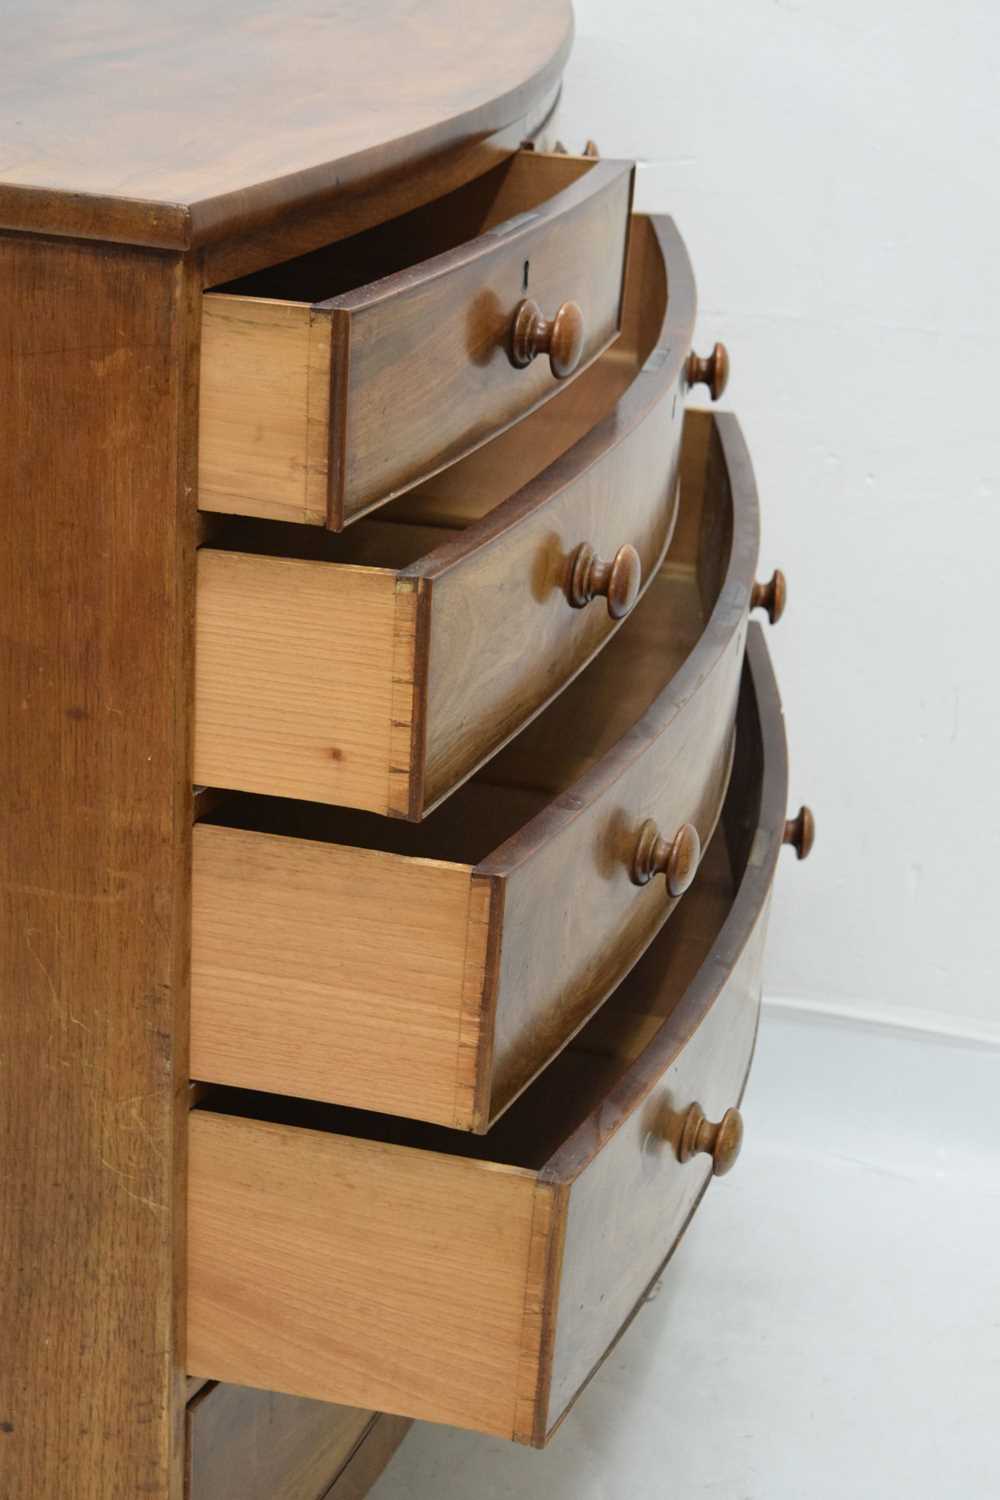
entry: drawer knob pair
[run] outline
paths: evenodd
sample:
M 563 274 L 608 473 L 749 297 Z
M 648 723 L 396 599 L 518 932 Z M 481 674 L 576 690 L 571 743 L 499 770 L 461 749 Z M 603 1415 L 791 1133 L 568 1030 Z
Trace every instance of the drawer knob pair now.
M 795 848 L 798 860 L 807 859 L 815 842 L 815 820 L 812 810 L 804 804 L 794 819 L 785 820 L 782 842 Z
M 537 303 L 531 298 L 522 301 L 516 310 L 511 329 L 509 352 L 510 361 L 517 368 L 525 368 L 541 353 L 548 353 L 552 375 L 558 379 L 566 378 L 576 369 L 581 357 L 584 341 L 584 323 L 581 308 L 573 301 L 564 302 L 550 321 L 544 318 Z
M 728 383 L 730 368 L 729 356 L 725 345 L 717 341 L 708 357 L 698 355 L 693 352 L 689 355 L 686 368 L 688 386 L 692 387 L 698 384 L 704 384 L 708 387 L 712 401 L 718 401 L 724 392 Z
M 610 562 L 597 558 L 593 548 L 588 543 L 582 543 L 570 557 L 566 595 L 572 607 L 581 608 L 600 595 L 606 598 L 608 614 L 612 620 L 622 619 L 631 611 L 638 597 L 641 583 L 641 562 L 638 552 L 630 543 L 623 544 Z
M 787 603 L 787 582 L 784 574 L 780 569 L 776 569 L 767 583 L 755 582 L 752 587 L 750 603 L 751 610 L 760 609 L 766 610 L 771 624 L 776 624 L 782 617 Z
M 640 886 L 648 884 L 653 877 L 659 874 L 665 875 L 669 894 L 674 897 L 682 896 L 691 885 L 697 872 L 701 854 L 700 836 L 692 824 L 684 823 L 670 843 L 661 836 L 655 822 L 649 819 L 642 826 L 631 869 L 632 882 Z

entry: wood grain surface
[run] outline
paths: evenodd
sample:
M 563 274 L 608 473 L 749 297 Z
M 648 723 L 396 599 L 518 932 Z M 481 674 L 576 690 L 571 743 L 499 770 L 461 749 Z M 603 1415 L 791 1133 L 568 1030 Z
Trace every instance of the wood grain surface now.
M 345 566 L 332 570 L 325 564 L 201 548 L 198 556 L 195 775 L 200 784 L 341 801 L 383 812 L 389 811 L 392 733 L 393 669 L 397 612 L 397 580 L 391 570 Z
M 364 815 L 248 799 L 227 801 L 195 830 L 191 1070 L 199 1080 L 312 1098 L 482 1131 L 507 1106 L 620 981 L 676 905 L 660 879 L 640 891 L 628 873 L 639 829 L 647 815 L 657 818 L 666 837 L 690 821 L 707 844 L 726 790 L 745 624 L 757 552 L 757 501 L 747 456 L 733 419 L 688 414 L 678 536 L 670 560 L 628 622 L 569 689 L 473 781 L 410 831 Z
M 489 1023 L 483 1011 L 492 884 L 474 877 L 471 867 L 442 860 L 408 860 L 386 852 L 265 834 L 246 829 L 201 825 L 195 829 L 191 1063 L 193 1077 L 220 1083 L 325 1099 L 369 1109 L 410 1113 L 460 1127 L 476 1118 L 479 1106 L 477 1085 Z
M 0 277 L 5 313 L 0 334 L 0 472 L 5 514 L 0 534 L 0 694 L 6 709 L 0 744 L 0 1000 L 2 1024 L 0 1219 L 0 1494 L 21 1500 L 72 1494 L 75 1500 L 180 1500 L 184 1403 L 183 1278 L 191 797 L 190 728 L 198 285 L 176 258 L 98 245 L 0 237 Z
M 480 0 L 438 0 L 415 7 L 409 0 L 324 0 L 320 5 L 259 0 L 195 10 L 183 0 L 165 0 L 153 10 L 135 0 L 122 0 L 101 10 L 13 0 L 4 17 L 5 88 L 0 113 L 0 221 L 6 227 L 182 248 L 257 228 L 319 202 L 389 196 L 386 185 L 408 177 L 412 204 L 439 193 L 442 158 L 456 154 L 470 177 L 490 163 L 472 148 L 513 124 L 527 136 L 532 117 L 558 84 L 573 33 L 569 0 L 538 0 L 513 14 Z
M 412 1425 L 411 1420 L 387 1413 L 378 1413 L 376 1417 L 330 1489 L 322 1496 L 320 1500 L 363 1500 L 394 1457 Z
M 637 1106 L 573 1183 L 567 1218 L 560 1296 L 561 1313 L 555 1339 L 547 1405 L 540 1408 L 533 1440 L 542 1444 L 608 1351 L 676 1243 L 711 1178 L 711 1158 L 702 1155 L 682 1164 L 663 1135 L 667 1114 L 698 1102 L 713 1121 L 740 1101 L 754 1046 L 759 1008 L 761 972 L 768 906 L 763 904 L 750 937 L 728 970 L 725 986 L 688 1040 L 683 1023 L 683 1002 L 655 1033 L 661 1051 L 670 1028 L 677 1027 L 677 1052 L 642 1105 Z M 661 980 L 669 954 L 653 946 L 636 975 L 636 988 Z M 677 932 L 665 928 L 665 950 L 683 943 L 688 935 L 681 920 Z
M 466 190 L 511 159 L 519 150 L 531 147 L 544 130 L 558 103 L 561 84 L 556 80 L 542 97 L 532 99 L 527 112 L 511 120 L 506 126 L 485 136 L 474 135 L 422 161 L 409 172 L 405 169 L 353 184 L 349 190 L 306 200 L 299 208 L 253 222 L 224 239 L 206 243 L 197 251 L 203 287 L 212 289 L 260 271 L 270 275 L 276 265 L 286 266 L 314 253 L 326 257 L 334 245 L 360 240 L 371 229 L 415 215 L 431 221 L 438 201 L 453 202 L 459 190 Z
M 521 486 L 454 534 L 413 500 L 405 516 L 360 521 L 339 537 L 296 525 L 230 518 L 199 556 L 195 775 L 204 784 L 353 806 L 398 816 L 422 817 L 560 691 L 619 627 L 600 602 L 574 610 L 564 592 L 570 554 L 584 540 L 612 554 L 626 540 L 638 548 L 647 581 L 658 566 L 674 525 L 685 358 L 694 318 L 694 284 L 683 243 L 669 221 L 636 221 L 632 239 L 638 246 L 626 294 L 626 335 L 601 360 L 517 427 L 534 467 Z M 474 487 L 492 444 L 471 458 Z M 553 461 L 551 427 L 567 450 Z
M 538 359 L 525 369 L 514 369 L 508 354 L 510 330 L 518 304 L 527 295 L 540 299 L 551 316 L 562 302 L 574 300 L 584 312 L 580 373 L 616 339 L 620 326 L 633 171 L 630 163 L 603 161 L 553 193 L 568 178 L 563 163 L 533 151 L 520 154 L 504 172 L 510 187 L 490 209 L 481 237 L 419 268 L 413 265 L 378 285 L 337 296 L 329 303 L 336 350 L 330 447 L 337 459 L 336 484 L 331 486 L 330 524 L 336 526 L 407 489 L 475 449 L 562 389 L 545 360 Z M 386 414 L 391 414 L 391 441 L 387 441 Z
M 523 1380 L 520 1363 L 529 1275 L 539 1274 L 534 1245 L 536 1213 L 546 1218 L 555 1190 L 537 1188 L 534 1173 L 511 1167 L 484 1168 L 481 1163 L 195 1110 L 190 1117 L 189 1370 L 197 1374 L 433 1419 L 511 1435 Z
M 322 525 L 327 519 L 331 380 L 331 321 L 329 315 L 316 312 L 306 304 L 254 298 L 204 297 L 203 312 L 198 501 L 203 509 Z
M 686 460 L 677 536 L 665 572 L 589 670 L 482 773 L 491 782 L 547 786 L 554 793 L 537 816 L 476 868 L 503 881 L 505 934 L 498 970 L 493 1066 L 493 1108 L 502 1108 L 620 981 L 677 905 L 661 878 L 637 889 L 629 874 L 641 826 L 651 818 L 668 842 L 685 822 L 694 825 L 705 848 L 721 807 L 730 771 L 735 713 L 750 596 L 758 550 L 759 515 L 752 467 L 735 417 L 691 412 L 685 420 L 693 457 Z
M 633 213 L 630 227 L 622 334 L 605 356 L 561 391 L 556 399 L 461 461 L 440 472 L 411 493 L 394 501 L 384 513 L 386 518 L 461 529 L 495 509 L 507 497 L 523 488 L 596 428 L 643 373 L 652 375 L 671 358 L 671 346 L 690 338 L 696 313 L 696 289 L 692 265 L 676 224 L 668 217 Z
M 517 305 L 529 291 L 552 308 L 573 298 L 586 310 L 581 372 L 618 335 L 632 177 L 629 164 L 556 157 L 525 150 L 447 199 L 304 258 L 205 295 L 199 502 L 204 509 L 331 525 L 336 530 L 475 448 L 561 389 L 544 360 L 517 371 L 508 358 L 509 331 Z
M 579 1038 L 582 1051 L 633 1059 L 608 1094 L 555 1153 L 541 1174 L 544 1180 L 573 1183 L 567 1219 L 563 1305 L 574 1311 L 557 1330 L 547 1413 L 534 1435 L 539 1444 L 557 1425 L 590 1376 L 641 1307 L 645 1288 L 658 1277 L 711 1179 L 709 1158 L 697 1157 L 682 1166 L 655 1145 L 668 1115 L 698 1101 L 715 1120 L 741 1098 L 756 1036 L 762 958 L 772 885 L 781 848 L 788 787 L 788 766 L 782 705 L 760 625 L 748 629 L 746 659 L 740 690 L 736 767 L 720 830 L 699 885 L 707 899 L 687 902 L 611 1003 Z M 633 1216 L 619 1226 L 608 1207 L 624 1189 L 634 1206 Z M 668 971 L 683 993 L 679 1003 L 670 1005 L 661 979 Z M 665 1019 L 654 1031 L 635 1026 L 642 1012 Z M 665 1203 L 660 1167 L 677 1185 L 676 1197 Z M 723 910 L 727 868 L 737 889 L 728 910 Z M 718 926 L 710 917 L 713 909 L 724 918 Z
M 661 1139 L 670 1115 L 696 1101 L 717 1116 L 740 1097 L 754 1039 L 764 925 L 784 823 L 787 771 L 780 704 L 759 630 L 753 629 L 741 702 L 739 744 L 752 769 L 735 777 L 723 825 L 686 900 L 639 965 L 587 1027 L 485 1137 L 344 1109 L 223 1090 L 192 1116 L 190 1345 L 193 1371 L 421 1416 L 541 1445 L 628 1320 L 677 1239 L 707 1182 L 707 1157 L 680 1164 Z M 732 863 L 734 847 L 750 853 L 743 866 Z
M 369 1410 L 331 1405 L 276 1392 L 219 1383 L 209 1385 L 187 1407 L 187 1487 L 184 1500 L 320 1500 L 372 1429 L 378 1415 Z

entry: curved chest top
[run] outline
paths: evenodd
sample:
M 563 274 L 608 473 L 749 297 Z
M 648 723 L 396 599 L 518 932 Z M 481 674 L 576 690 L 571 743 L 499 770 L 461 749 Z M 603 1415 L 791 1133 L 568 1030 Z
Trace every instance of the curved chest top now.
M 436 162 L 527 120 L 535 125 L 557 88 L 573 32 L 570 0 L 278 0 L 157 0 L 108 0 L 108 4 L 67 6 L 58 0 L 13 0 L 4 17 L 5 86 L 0 99 L 0 226 L 180 249 L 249 229 L 276 215 L 388 175 L 434 173 Z

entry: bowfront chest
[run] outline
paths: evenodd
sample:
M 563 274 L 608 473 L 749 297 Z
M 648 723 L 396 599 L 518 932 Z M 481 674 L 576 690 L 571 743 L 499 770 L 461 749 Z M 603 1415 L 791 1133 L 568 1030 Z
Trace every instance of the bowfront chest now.
M 562 147 L 550 128 L 573 33 L 568 0 L 499 7 L 475 0 L 183 5 L 49 13 L 17 0 L 8 19 L 0 140 L 0 702 L 2 1113 L 0 1200 L 0 1492 L 6 1500 L 338 1500 L 364 1495 L 417 1418 L 543 1446 L 644 1300 L 709 1184 L 737 1161 L 772 884 L 782 843 L 806 856 L 814 835 L 808 808 L 788 818 L 784 719 L 758 613 L 774 624 L 785 609 L 785 577 L 758 578 L 759 508 L 752 463 L 736 417 L 719 407 L 730 369 L 725 345 L 695 350 L 696 282 L 681 230 L 668 215 L 633 212 L 634 164 Z

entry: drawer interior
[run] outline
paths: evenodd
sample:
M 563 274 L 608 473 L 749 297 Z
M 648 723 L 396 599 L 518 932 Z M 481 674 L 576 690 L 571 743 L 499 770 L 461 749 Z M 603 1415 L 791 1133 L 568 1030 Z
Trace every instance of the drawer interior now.
M 622 336 L 593 365 L 514 427 L 418 487 L 378 510 L 378 519 L 362 519 L 340 534 L 280 521 L 230 516 L 207 523 L 206 545 L 221 550 L 322 561 L 338 564 L 399 569 L 410 566 L 487 514 L 548 467 L 609 414 L 644 365 L 662 325 L 666 298 L 665 269 L 648 219 L 635 216 L 630 241 Z
M 685 419 L 678 525 L 665 563 L 630 616 L 584 671 L 510 744 L 420 823 L 410 823 L 348 808 L 241 793 L 225 796 L 206 822 L 470 865 L 479 864 L 600 759 L 631 729 L 694 649 L 714 608 L 725 575 L 732 541 L 732 510 L 729 492 L 716 475 L 718 439 L 709 413 L 690 412 Z M 344 538 L 310 528 L 291 527 L 301 553 L 345 545 L 356 549 L 358 534 L 382 528 L 399 538 L 392 545 L 412 545 L 412 527 L 379 522 L 357 524 Z M 276 523 L 240 523 L 240 532 L 270 531 Z
M 204 1105 L 215 1113 L 228 1113 L 447 1154 L 539 1170 L 608 1094 L 673 1013 L 715 943 L 731 907 L 749 850 L 739 830 L 756 825 L 757 809 L 747 803 L 751 783 L 758 793 L 760 782 L 751 775 L 734 778 L 721 821 L 705 853 L 695 883 L 654 942 L 617 991 L 483 1137 L 436 1125 L 309 1101 L 223 1088 L 208 1090 Z
M 339 296 L 458 247 L 533 210 L 574 183 L 596 165 L 593 159 L 521 151 L 452 193 L 384 223 L 314 251 L 210 288 L 214 292 L 312 304 Z

